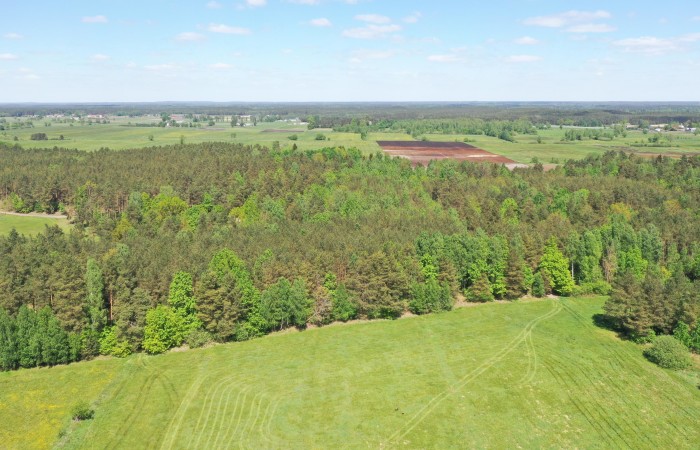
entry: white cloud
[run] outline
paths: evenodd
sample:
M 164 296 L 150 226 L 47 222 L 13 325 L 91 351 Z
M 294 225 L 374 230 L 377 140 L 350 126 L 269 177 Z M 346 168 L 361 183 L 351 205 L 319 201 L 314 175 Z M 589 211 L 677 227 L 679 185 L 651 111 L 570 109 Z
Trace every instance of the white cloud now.
M 309 24 L 316 27 L 331 27 L 332 25 L 331 21 L 329 19 L 325 18 L 317 18 L 309 21 Z
M 594 24 L 590 23 L 588 24 L 584 24 L 572 26 L 566 29 L 567 32 L 576 33 L 604 33 L 613 32 L 617 30 L 616 28 L 607 24 Z
M 207 30 L 211 32 L 218 33 L 238 35 L 247 35 L 251 34 L 251 30 L 247 28 L 230 26 L 222 24 L 213 24 L 213 23 L 208 26 Z
M 3 38 L 13 40 L 18 40 L 23 38 L 24 36 L 21 35 L 17 33 L 11 32 L 3 34 Z
M 522 22 L 526 25 L 556 28 L 560 28 L 571 24 L 611 18 L 613 16 L 607 11 L 602 10 L 592 11 L 583 11 L 572 10 L 562 13 L 545 16 L 541 16 L 528 18 Z
M 695 16 L 690 19 L 693 21 L 700 21 L 700 16 Z
M 199 33 L 193 32 L 185 32 L 178 34 L 175 38 L 175 40 L 183 42 L 196 42 L 201 41 L 206 39 L 207 38 L 203 35 Z
M 106 61 L 110 59 L 111 58 L 107 55 L 101 54 L 95 54 L 91 56 L 91 60 L 98 62 Z
M 108 21 L 107 17 L 103 15 L 97 15 L 95 16 L 87 16 L 83 17 L 81 21 L 84 23 L 107 23 Z
M 378 25 L 370 24 L 365 27 L 348 29 L 343 31 L 342 35 L 349 38 L 360 39 L 376 39 L 385 37 L 390 34 L 395 33 L 401 30 L 401 26 L 393 24 L 391 25 Z
M 423 15 L 419 12 L 415 12 L 415 13 L 403 18 L 403 22 L 410 24 L 412 24 L 417 23 L 422 16 Z
M 17 55 L 9 53 L 0 53 L 0 61 L 2 60 L 6 61 L 11 60 L 15 60 L 19 59 Z
M 22 78 L 26 80 L 39 80 L 40 78 L 37 74 L 31 73 L 27 73 L 29 74 L 25 74 Z
M 289 0 L 290 3 L 298 4 L 303 5 L 309 5 L 311 6 L 320 4 L 320 0 Z
M 216 63 L 209 65 L 209 68 L 216 70 L 225 70 L 233 68 L 233 65 L 225 63 Z
M 686 44 L 692 43 L 700 41 L 700 33 L 692 33 L 677 37 L 667 38 L 662 38 L 651 36 L 644 36 L 636 38 L 631 38 L 614 41 L 613 45 L 620 48 L 626 52 L 648 54 L 649 55 L 659 55 L 671 52 L 682 50 Z
M 445 63 L 449 63 L 458 62 L 462 60 L 458 55 L 454 54 L 437 54 L 435 55 L 431 55 L 427 57 L 427 60 L 433 62 Z
M 514 44 L 515 43 L 519 45 L 536 45 L 540 43 L 540 41 L 536 39 L 529 36 L 524 36 L 514 40 Z
M 261 7 L 266 5 L 267 4 L 267 0 L 246 0 L 246 4 L 250 7 Z
M 212 9 L 219 9 L 223 7 L 223 5 L 217 1 L 209 1 L 206 5 L 207 8 Z
M 515 63 L 530 63 L 540 61 L 542 60 L 542 57 L 534 55 L 513 55 L 506 58 L 506 62 Z
M 363 14 L 355 16 L 355 19 L 361 21 L 376 24 L 386 24 L 391 22 L 390 18 L 386 16 L 375 14 Z

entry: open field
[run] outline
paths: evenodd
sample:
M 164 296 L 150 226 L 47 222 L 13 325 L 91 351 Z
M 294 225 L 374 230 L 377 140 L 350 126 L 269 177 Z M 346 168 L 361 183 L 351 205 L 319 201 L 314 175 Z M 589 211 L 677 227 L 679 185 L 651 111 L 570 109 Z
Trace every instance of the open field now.
M 593 325 L 592 316 L 600 312 L 603 298 L 581 298 L 484 305 L 431 316 L 346 325 L 279 334 L 257 340 L 153 357 L 137 354 L 125 360 L 106 360 L 0 374 L 0 438 L 6 446 L 46 448 L 57 442 L 60 429 L 67 432 L 60 444 L 66 448 L 218 448 L 240 446 L 247 448 L 437 448 L 460 447 L 483 448 L 551 447 L 562 448 L 693 448 L 700 438 L 700 391 L 689 381 L 698 370 L 682 375 L 661 369 L 642 358 L 640 347 Z M 69 424 L 68 413 L 71 406 L 80 397 L 95 403 L 96 415 L 93 421 Z
M 43 231 L 46 225 L 50 226 L 57 225 L 63 229 L 67 229 L 71 226 L 66 218 L 51 218 L 29 215 L 12 215 L 0 212 L 0 235 L 6 235 L 14 228 L 21 234 L 37 234 Z
M 514 161 L 504 157 L 475 147 L 461 142 L 442 142 L 420 141 L 377 141 L 384 152 L 389 155 L 405 158 L 411 161 L 414 166 L 419 164 L 426 165 L 432 160 L 451 159 L 460 161 L 479 162 L 487 162 L 499 164 L 512 164 Z
M 290 148 L 295 143 L 300 150 L 316 149 L 326 146 L 355 147 L 367 154 L 382 151 L 376 141 L 404 140 L 413 141 L 409 134 L 392 132 L 369 133 L 364 141 L 357 133 L 335 132 L 329 129 L 306 130 L 297 123 L 280 122 L 260 123 L 256 126 L 231 128 L 228 123 L 217 123 L 214 127 L 190 128 L 135 127 L 127 125 L 129 121 L 138 122 L 139 118 L 118 117 L 112 119 L 110 124 L 76 124 L 54 123 L 48 127 L 38 123 L 33 127 L 0 132 L 0 141 L 9 144 L 17 143 L 26 148 L 43 148 L 57 146 L 92 151 L 104 147 L 115 149 L 177 144 L 183 139 L 187 143 L 220 141 L 271 146 L 276 140 L 282 148 Z M 466 138 L 471 145 L 522 163 L 529 163 L 535 157 L 545 163 L 553 160 L 579 159 L 591 154 L 600 154 L 610 149 L 651 153 L 674 154 L 700 153 L 700 136 L 681 132 L 663 133 L 671 137 L 671 141 L 657 147 L 641 147 L 635 144 L 647 141 L 652 134 L 644 135 L 641 131 L 631 130 L 626 137 L 619 137 L 612 140 L 588 140 L 569 142 L 561 142 L 566 129 L 553 128 L 548 130 L 539 130 L 537 135 L 517 135 L 514 143 L 483 135 L 425 135 L 430 141 L 463 142 Z M 48 134 L 49 141 L 31 141 L 30 136 L 38 131 Z M 323 134 L 328 140 L 316 140 L 317 134 Z M 297 141 L 288 140 L 291 135 L 297 135 Z M 536 142 L 539 135 L 541 143 Z M 58 140 L 62 134 L 64 139 Z

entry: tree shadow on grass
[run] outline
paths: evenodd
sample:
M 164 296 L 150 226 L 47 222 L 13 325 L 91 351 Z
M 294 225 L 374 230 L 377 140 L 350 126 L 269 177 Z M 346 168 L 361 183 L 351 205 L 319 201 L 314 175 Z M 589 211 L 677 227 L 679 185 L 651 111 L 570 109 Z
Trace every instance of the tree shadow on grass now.
M 592 318 L 593 324 L 597 327 L 611 331 L 616 333 L 616 335 L 619 339 L 629 341 L 635 341 L 632 337 L 620 330 L 617 321 L 612 317 L 602 313 L 593 314 Z

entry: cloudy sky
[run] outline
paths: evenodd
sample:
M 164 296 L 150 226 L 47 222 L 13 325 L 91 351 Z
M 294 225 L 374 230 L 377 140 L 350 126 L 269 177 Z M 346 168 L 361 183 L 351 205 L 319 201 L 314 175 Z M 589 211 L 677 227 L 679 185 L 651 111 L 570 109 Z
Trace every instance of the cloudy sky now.
M 0 102 L 141 101 L 458 101 L 559 100 L 700 101 L 700 6 L 697 0 L 671 0 L 664 2 L 640 0 L 595 1 L 505 0 L 476 1 L 456 0 L 203 0 L 175 1 L 155 0 L 87 1 L 77 0 L 34 2 L 11 0 L 3 4 L 0 19 Z

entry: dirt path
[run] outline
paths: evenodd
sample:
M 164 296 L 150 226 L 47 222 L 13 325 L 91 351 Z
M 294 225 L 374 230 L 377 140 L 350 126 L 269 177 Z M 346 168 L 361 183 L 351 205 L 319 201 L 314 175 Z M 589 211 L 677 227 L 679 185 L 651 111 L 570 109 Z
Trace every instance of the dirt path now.
M 66 219 L 69 218 L 65 215 L 56 214 L 34 213 L 20 213 L 8 211 L 0 211 L 0 214 L 7 215 L 27 217 L 47 218 L 52 219 Z

